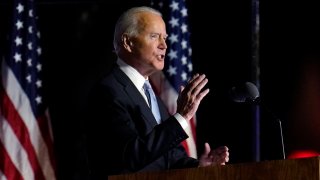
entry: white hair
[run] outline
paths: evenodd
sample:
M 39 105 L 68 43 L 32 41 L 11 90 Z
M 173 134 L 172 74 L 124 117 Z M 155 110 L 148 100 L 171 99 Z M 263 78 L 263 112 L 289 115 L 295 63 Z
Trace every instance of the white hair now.
M 116 24 L 114 34 L 114 38 L 113 42 L 115 53 L 118 54 L 120 47 L 122 42 L 121 41 L 122 35 L 125 33 L 129 34 L 129 36 L 134 36 L 138 34 L 138 19 L 139 21 L 137 14 L 143 12 L 148 12 L 156 14 L 160 16 L 162 16 L 162 14 L 157 10 L 150 7 L 143 6 L 141 7 L 134 7 L 126 11 L 121 15 Z

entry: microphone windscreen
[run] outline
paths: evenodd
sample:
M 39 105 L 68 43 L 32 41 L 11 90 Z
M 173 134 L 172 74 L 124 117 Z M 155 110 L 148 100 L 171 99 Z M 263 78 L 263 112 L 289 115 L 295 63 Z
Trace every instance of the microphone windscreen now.
M 255 101 L 260 95 L 258 88 L 254 84 L 250 82 L 246 82 L 246 83 L 241 85 L 241 86 L 236 87 L 236 86 L 231 88 L 229 92 L 230 97 L 232 101 L 240 103 L 251 101 Z

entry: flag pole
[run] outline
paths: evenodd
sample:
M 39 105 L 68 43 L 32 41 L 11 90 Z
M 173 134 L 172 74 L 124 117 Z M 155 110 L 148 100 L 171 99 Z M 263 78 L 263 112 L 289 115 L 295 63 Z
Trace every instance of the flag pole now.
M 259 55 L 260 45 L 259 47 L 260 41 L 259 43 L 260 37 L 260 11 L 259 0 L 253 0 L 251 1 L 252 11 L 251 9 L 252 16 L 251 23 L 252 27 L 251 46 L 251 62 L 252 76 L 251 74 L 252 81 L 257 87 L 260 91 L 260 68 L 259 59 L 260 61 Z M 259 162 L 261 157 L 260 150 L 260 108 L 257 104 L 257 106 L 253 106 L 253 128 L 254 126 L 253 135 L 253 157 L 256 162 Z

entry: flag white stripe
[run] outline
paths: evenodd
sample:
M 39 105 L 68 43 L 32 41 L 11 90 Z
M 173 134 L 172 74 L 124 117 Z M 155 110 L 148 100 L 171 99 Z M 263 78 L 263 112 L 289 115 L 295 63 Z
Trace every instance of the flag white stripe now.
M 7 179 L 1 170 L 0 171 L 0 180 L 7 180 Z
M 2 77 L 3 85 L 8 96 L 11 101 L 24 122 L 27 128 L 30 135 L 30 139 L 33 146 L 35 150 L 37 158 L 46 179 L 55 179 L 55 176 L 52 165 L 50 161 L 48 148 L 45 143 L 43 138 L 40 132 L 39 125 L 36 120 L 32 111 L 29 100 L 24 91 L 18 82 L 16 78 L 11 70 L 7 65 L 5 61 L 2 61 L 2 72 L 3 76 Z
M 11 127 L 8 123 L 6 119 L 1 114 L 0 117 L 0 129 L 1 127 L 0 139 L 2 143 L 13 163 L 16 167 L 17 169 L 25 179 L 30 179 L 30 180 L 34 179 L 34 176 L 32 168 L 30 162 L 29 164 L 28 156 L 25 150 L 22 146 L 20 142 L 17 138 Z M 21 163 L 21 162 L 25 162 L 26 163 Z

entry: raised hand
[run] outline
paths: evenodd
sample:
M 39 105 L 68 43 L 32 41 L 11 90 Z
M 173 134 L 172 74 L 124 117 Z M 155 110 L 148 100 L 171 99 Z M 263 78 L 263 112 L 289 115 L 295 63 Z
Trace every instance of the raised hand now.
M 188 82 L 188 83 L 184 88 L 182 85 L 177 101 L 177 112 L 187 120 L 190 120 L 195 114 L 197 110 L 202 99 L 209 93 L 209 89 L 207 89 L 203 90 L 204 86 L 207 84 L 208 80 L 204 74 L 200 75 L 196 73 Z

